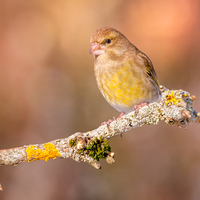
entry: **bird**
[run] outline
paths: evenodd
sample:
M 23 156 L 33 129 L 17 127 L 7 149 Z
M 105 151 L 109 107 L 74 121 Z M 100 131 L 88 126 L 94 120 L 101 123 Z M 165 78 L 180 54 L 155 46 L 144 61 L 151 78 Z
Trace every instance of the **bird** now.
M 90 40 L 91 46 L 89 53 L 94 55 L 94 71 L 98 87 L 104 97 L 110 105 L 121 113 L 119 117 L 132 111 L 135 110 L 138 112 L 140 108 L 149 104 L 150 103 L 159 101 L 161 97 L 160 85 L 155 71 L 152 63 L 150 59 L 127 39 L 122 33 L 115 29 L 110 27 L 103 27 L 96 30 L 92 35 Z

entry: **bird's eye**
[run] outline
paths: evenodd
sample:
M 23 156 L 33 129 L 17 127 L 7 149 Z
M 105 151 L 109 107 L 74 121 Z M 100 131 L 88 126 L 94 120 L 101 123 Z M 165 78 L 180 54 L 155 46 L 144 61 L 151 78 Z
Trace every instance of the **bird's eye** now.
M 112 43 L 111 42 L 111 39 L 107 39 L 106 42 L 108 44 Z

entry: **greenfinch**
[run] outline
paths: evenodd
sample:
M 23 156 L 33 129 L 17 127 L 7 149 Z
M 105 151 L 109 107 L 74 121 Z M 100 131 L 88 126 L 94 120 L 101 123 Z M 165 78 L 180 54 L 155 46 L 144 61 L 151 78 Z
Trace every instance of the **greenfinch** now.
M 112 28 L 107 27 L 103 27 L 95 31 L 92 35 L 90 40 L 91 46 L 89 53 L 94 55 L 94 68 L 97 84 L 101 92 L 110 105 L 120 112 L 124 113 L 128 113 L 136 109 L 140 108 L 150 103 L 159 101 L 161 97 L 161 93 L 159 87 L 159 82 L 155 71 L 152 64 L 151 60 L 128 40 L 123 34 L 116 30 Z

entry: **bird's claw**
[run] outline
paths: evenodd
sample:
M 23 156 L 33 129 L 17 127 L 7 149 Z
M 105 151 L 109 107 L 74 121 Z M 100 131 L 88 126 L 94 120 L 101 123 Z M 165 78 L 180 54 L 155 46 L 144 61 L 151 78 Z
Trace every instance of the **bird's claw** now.
M 110 128 L 109 127 L 111 122 L 112 122 L 122 117 L 125 113 L 126 112 L 124 112 L 120 113 L 120 114 L 117 118 L 113 117 L 113 119 L 109 119 L 106 123 L 106 121 L 101 124 L 102 125 L 107 125 L 107 128 L 110 132 Z M 121 136 L 122 138 L 122 133 Z
M 141 108 L 148 105 L 150 103 L 142 103 L 138 105 L 135 105 L 133 108 L 133 110 L 136 112 L 134 113 L 138 113 L 140 109 Z

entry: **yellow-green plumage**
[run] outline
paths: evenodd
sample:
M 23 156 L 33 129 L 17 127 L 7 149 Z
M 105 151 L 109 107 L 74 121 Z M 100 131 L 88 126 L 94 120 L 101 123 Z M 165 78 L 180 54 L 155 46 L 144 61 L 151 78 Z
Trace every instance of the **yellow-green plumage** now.
M 116 109 L 121 112 L 131 112 L 134 106 L 143 103 L 150 103 L 159 100 L 160 96 L 159 83 L 156 77 L 156 74 L 151 63 L 146 55 L 141 52 L 125 38 L 122 34 L 115 30 L 110 28 L 103 28 L 98 30 L 92 35 L 91 43 L 100 44 L 105 50 L 105 52 L 99 55 L 95 55 L 95 74 L 98 86 L 101 92 L 107 101 Z M 111 41 L 110 45 L 105 43 L 105 42 L 108 37 Z

